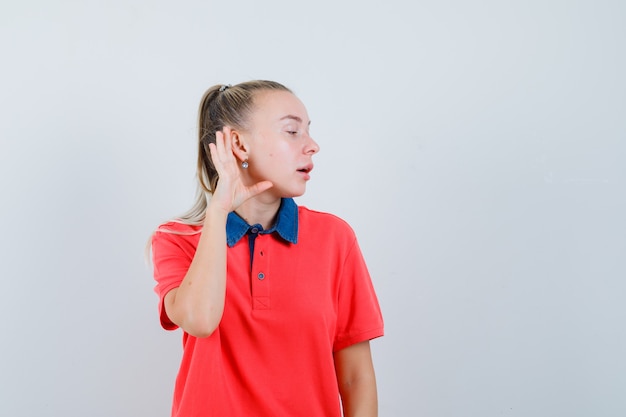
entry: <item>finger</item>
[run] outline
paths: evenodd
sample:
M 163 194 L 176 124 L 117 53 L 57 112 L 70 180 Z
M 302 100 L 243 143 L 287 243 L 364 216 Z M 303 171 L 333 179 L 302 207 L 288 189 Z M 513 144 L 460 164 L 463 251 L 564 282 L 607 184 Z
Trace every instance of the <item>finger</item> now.
M 232 130 L 229 126 L 224 126 L 223 130 L 224 144 L 223 156 L 225 157 L 225 161 L 233 161 L 236 159 L 232 149 L 233 138 L 232 134 Z
M 216 134 L 215 146 L 212 148 L 210 147 L 213 162 L 216 167 L 223 167 L 225 163 L 227 163 L 229 159 L 228 150 L 228 144 L 227 144 L 229 137 L 221 131 L 217 131 Z
M 265 180 L 267 181 L 262 181 L 255 184 L 251 186 L 246 190 L 248 190 L 249 198 L 253 197 L 267 190 L 273 186 L 272 182 Z
M 216 139 L 215 143 L 216 147 L 216 153 L 218 157 L 223 153 L 224 143 L 224 139 L 225 141 L 224 135 L 222 131 L 217 131 L 216 134 Z
M 232 159 L 232 136 L 229 129 L 225 128 L 223 145 L 224 145 L 222 152 L 222 156 L 224 157 L 224 162 L 228 161 Z
M 209 143 L 209 146 L 210 156 L 214 166 L 216 167 L 216 170 L 220 165 L 221 167 L 221 162 L 219 160 L 217 147 L 216 143 Z
M 223 139 L 216 137 L 216 143 L 210 143 L 209 146 L 210 156 L 214 166 L 218 173 L 223 173 L 224 169 L 223 145 Z

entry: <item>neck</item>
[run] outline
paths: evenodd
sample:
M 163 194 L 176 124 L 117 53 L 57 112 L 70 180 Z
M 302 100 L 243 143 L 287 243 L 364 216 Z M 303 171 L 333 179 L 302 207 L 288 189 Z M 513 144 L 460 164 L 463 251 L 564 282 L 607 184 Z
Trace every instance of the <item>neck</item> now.
M 251 198 L 236 209 L 236 213 L 246 221 L 249 225 L 260 224 L 265 229 L 269 229 L 274 225 L 275 219 L 281 203 L 281 199 L 274 199 L 266 201 L 260 198 Z

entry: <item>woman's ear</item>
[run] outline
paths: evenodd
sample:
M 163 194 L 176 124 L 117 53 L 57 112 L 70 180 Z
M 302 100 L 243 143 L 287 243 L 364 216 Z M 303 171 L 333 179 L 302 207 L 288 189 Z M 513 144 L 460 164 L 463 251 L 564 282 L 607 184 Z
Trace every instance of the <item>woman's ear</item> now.
M 249 149 L 246 135 L 241 132 L 236 130 L 231 130 L 231 139 L 232 151 L 236 158 L 243 162 L 248 160 Z

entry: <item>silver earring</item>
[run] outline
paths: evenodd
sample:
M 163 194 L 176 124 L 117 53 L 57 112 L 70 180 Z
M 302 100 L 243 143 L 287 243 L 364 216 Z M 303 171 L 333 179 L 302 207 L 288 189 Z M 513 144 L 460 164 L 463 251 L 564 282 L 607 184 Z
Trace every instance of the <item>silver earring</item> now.
M 241 165 L 243 169 L 247 169 L 249 165 L 247 161 L 243 161 Z

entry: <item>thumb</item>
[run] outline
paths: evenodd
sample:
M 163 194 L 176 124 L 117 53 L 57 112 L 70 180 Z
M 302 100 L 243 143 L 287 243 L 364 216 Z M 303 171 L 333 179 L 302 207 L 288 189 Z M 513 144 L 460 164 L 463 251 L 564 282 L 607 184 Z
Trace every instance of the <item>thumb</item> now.
M 273 186 L 273 182 L 265 180 L 267 181 L 261 181 L 253 185 L 248 188 L 249 196 L 250 197 L 252 197 L 261 193 L 265 191 Z

